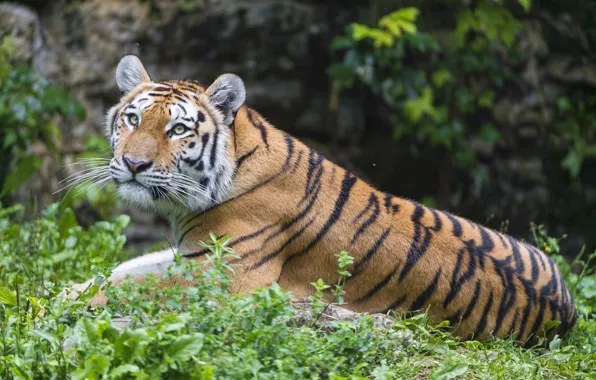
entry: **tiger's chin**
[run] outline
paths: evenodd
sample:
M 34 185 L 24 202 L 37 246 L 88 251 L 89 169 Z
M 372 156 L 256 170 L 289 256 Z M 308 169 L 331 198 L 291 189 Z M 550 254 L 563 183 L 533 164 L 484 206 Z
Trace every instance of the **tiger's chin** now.
M 178 215 L 195 212 L 200 212 L 214 205 L 212 200 L 200 194 L 195 194 L 191 193 L 190 196 L 179 195 L 175 196 L 169 193 L 164 189 L 155 187 L 149 188 L 135 181 L 130 181 L 118 184 L 118 194 L 123 201 L 145 211 L 154 211 L 163 216 L 167 217 L 173 214 Z
M 120 197 L 124 202 L 129 203 L 137 207 L 144 209 L 154 209 L 155 205 L 155 198 L 150 189 L 146 187 L 135 181 L 127 181 L 129 182 L 120 183 L 118 186 L 118 193 Z

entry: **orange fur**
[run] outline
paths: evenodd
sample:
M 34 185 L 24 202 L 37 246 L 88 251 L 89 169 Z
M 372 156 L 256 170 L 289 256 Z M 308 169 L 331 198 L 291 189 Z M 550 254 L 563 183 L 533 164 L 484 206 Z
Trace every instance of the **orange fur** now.
M 361 312 L 414 311 L 427 310 L 434 321 L 451 320 L 456 335 L 484 339 L 491 335 L 505 337 L 513 333 L 521 342 L 536 336 L 548 320 L 561 321 L 558 332 L 565 333 L 573 327 L 576 317 L 572 299 L 556 266 L 550 258 L 534 247 L 445 212 L 431 209 L 409 200 L 382 193 L 270 124 L 254 110 L 242 105 L 235 116 L 222 155 L 227 156 L 235 170 L 227 196 L 203 211 L 174 214 L 173 221 L 180 252 L 189 258 L 201 260 L 208 251 L 199 246 L 199 241 L 209 241 L 208 233 L 232 236 L 231 245 L 240 258 L 236 262 L 242 265 L 235 276 L 235 291 L 246 292 L 275 282 L 298 297 L 313 295 L 314 289 L 310 283 L 320 278 L 330 284 L 338 281 L 336 253 L 345 250 L 356 259 L 346 284 L 346 308 Z M 114 156 L 133 153 L 138 156 L 163 162 L 164 170 L 175 170 L 165 157 L 177 154 L 161 130 L 168 116 L 163 101 L 173 95 L 157 98 L 150 111 L 144 111 L 142 124 L 133 132 L 123 132 Z M 170 81 L 158 85 L 176 90 L 209 114 L 209 119 L 198 133 L 212 133 L 217 124 L 217 111 L 202 94 L 207 90 L 189 81 Z M 139 94 L 146 92 L 148 85 L 142 85 L 122 99 L 115 110 L 119 110 Z

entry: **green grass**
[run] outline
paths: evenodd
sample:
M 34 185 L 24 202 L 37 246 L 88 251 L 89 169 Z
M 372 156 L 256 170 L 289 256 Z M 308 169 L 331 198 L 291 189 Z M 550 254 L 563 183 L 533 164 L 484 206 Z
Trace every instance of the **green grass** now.
M 233 254 L 223 239 L 210 242 L 209 269 L 197 263 L 183 264 L 179 259 L 168 274 L 185 276 L 202 267 L 198 285 L 191 288 L 155 291 L 156 278 L 149 276 L 145 285 L 125 284 L 107 291 L 110 302 L 108 307 L 88 308 L 84 304 L 98 289 L 94 286 L 78 300 L 62 301 L 62 290 L 67 282 L 81 282 L 89 278 L 106 278 L 120 257 L 125 240 L 122 233 L 129 219 L 121 216 L 83 230 L 69 211 L 60 216 L 52 206 L 36 221 L 20 223 L 18 208 L 0 210 L 0 379 L 212 379 L 304 379 L 483 378 L 529 379 L 540 378 L 596 378 L 596 275 L 588 269 L 581 274 L 570 272 L 570 266 L 556 256 L 574 293 L 580 316 L 576 330 L 568 337 L 553 340 L 547 348 L 523 349 L 509 341 L 495 340 L 486 342 L 462 341 L 452 336 L 441 326 L 430 326 L 423 314 L 411 318 L 397 317 L 390 328 L 376 328 L 370 315 L 354 321 L 338 321 L 323 329 L 316 327 L 316 312 L 304 323 L 296 323 L 290 295 L 276 286 L 256 291 L 251 295 L 232 295 L 227 289 L 230 283 L 229 271 L 235 269 L 226 264 L 225 257 Z M 537 242 L 557 254 L 557 241 L 547 237 L 537 228 Z M 125 316 L 132 318 L 130 326 L 121 331 L 114 320 Z M 149 299 L 151 293 L 166 300 L 163 304 Z M 589 264 L 580 260 L 574 265 L 584 268 Z M 339 255 L 344 265 L 349 262 L 345 255 Z M 315 310 L 321 306 L 321 299 L 314 301 Z

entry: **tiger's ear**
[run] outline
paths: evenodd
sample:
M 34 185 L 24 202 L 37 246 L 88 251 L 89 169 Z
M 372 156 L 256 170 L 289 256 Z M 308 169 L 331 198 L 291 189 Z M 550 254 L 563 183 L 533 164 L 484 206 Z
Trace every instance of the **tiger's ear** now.
M 206 91 L 206 93 L 210 100 L 217 109 L 221 111 L 224 117 L 224 124 L 231 125 L 239 108 L 244 104 L 246 96 L 246 91 L 242 79 L 238 76 L 234 74 L 223 74 L 217 78 L 214 82 Z
M 142 83 L 151 81 L 150 77 L 138 57 L 131 55 L 127 55 L 122 58 L 119 63 L 116 70 L 116 82 L 122 94 L 124 95 L 128 93 L 137 86 Z

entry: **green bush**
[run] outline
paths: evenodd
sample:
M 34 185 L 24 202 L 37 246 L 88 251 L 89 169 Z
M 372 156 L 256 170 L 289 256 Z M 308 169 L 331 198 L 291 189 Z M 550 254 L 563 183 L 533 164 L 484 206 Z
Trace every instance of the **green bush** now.
M 84 303 L 98 291 L 94 284 L 80 300 L 61 302 L 65 282 L 107 277 L 119 258 L 124 239 L 122 231 L 129 219 L 119 216 L 111 222 L 100 222 L 85 231 L 77 225 L 70 211 L 58 216 L 55 204 L 36 221 L 21 224 L 18 206 L 0 212 L 0 379 L 176 379 L 181 378 L 204 379 L 280 379 L 383 379 L 425 377 L 433 379 L 447 379 L 459 376 L 489 378 L 596 378 L 596 318 L 594 314 L 594 274 L 587 269 L 580 276 L 564 271 L 581 308 L 577 330 L 564 340 L 557 338 L 547 348 L 523 349 L 506 340 L 483 342 L 463 342 L 443 330 L 442 326 L 429 326 L 424 314 L 409 318 L 398 317 L 391 328 L 376 328 L 370 315 L 353 322 L 334 322 L 330 331 L 313 327 L 318 315 L 311 315 L 312 322 L 295 323 L 290 294 L 275 286 L 236 296 L 228 291 L 231 280 L 229 272 L 237 269 L 226 262 L 233 253 L 227 246 L 228 238 L 212 239 L 207 264 L 182 262 L 179 255 L 167 275 L 191 278 L 191 273 L 200 270 L 196 285 L 188 288 L 176 287 L 158 290 L 155 276 L 147 276 L 145 285 L 126 282 L 118 287 L 108 287 L 106 293 L 110 301 L 106 307 L 87 308 Z M 537 230 L 538 241 L 556 253 L 557 241 Z M 348 277 L 349 255 L 338 254 L 339 271 Z M 121 331 L 113 320 L 128 315 L 133 324 Z M 338 297 L 342 296 L 341 281 L 335 289 Z
M 0 197 L 0 201 L 6 202 L 8 194 L 19 187 L 31 177 L 43 165 L 43 158 L 28 151 L 32 144 L 38 141 L 42 142 L 51 154 L 58 155 L 57 143 L 60 138 L 60 132 L 55 122 L 56 118 L 74 116 L 84 120 L 85 110 L 81 105 L 69 97 L 65 89 L 52 85 L 47 79 L 40 77 L 28 67 L 21 65 L 13 65 L 10 59 L 14 49 L 10 39 L 6 36 L 0 43 L 0 126 Z
M 372 93 L 378 106 L 379 115 L 392 125 L 394 139 L 409 138 L 432 148 L 444 157 L 441 173 L 451 173 L 453 165 L 465 169 L 473 180 L 472 193 L 476 197 L 490 180 L 487 167 L 477 156 L 477 146 L 492 147 L 503 141 L 504 131 L 492 122 L 491 112 L 498 99 L 517 89 L 520 67 L 528 58 L 526 53 L 518 48 L 516 38 L 525 29 L 521 19 L 531 6 L 531 0 L 511 2 L 483 0 L 475 2 L 447 2 L 444 6 L 449 9 L 448 18 L 440 21 L 440 32 L 433 34 L 419 30 L 418 24 L 427 26 L 439 24 L 433 14 L 423 15 L 419 8 L 411 7 L 399 9 L 384 16 L 374 26 L 352 23 L 344 34 L 336 37 L 331 48 L 339 53 L 339 61 L 328 69 L 333 84 L 332 105 L 338 103 L 341 94 L 350 89 L 366 90 Z M 591 91 L 578 86 L 568 88 L 553 108 L 553 122 L 546 129 L 544 146 L 553 151 L 562 151 L 564 156 L 560 164 L 572 179 L 577 181 L 585 159 L 596 156 L 596 98 Z M 439 207 L 457 206 L 450 203 L 450 177 L 439 176 Z M 419 4 L 423 9 L 426 1 Z

